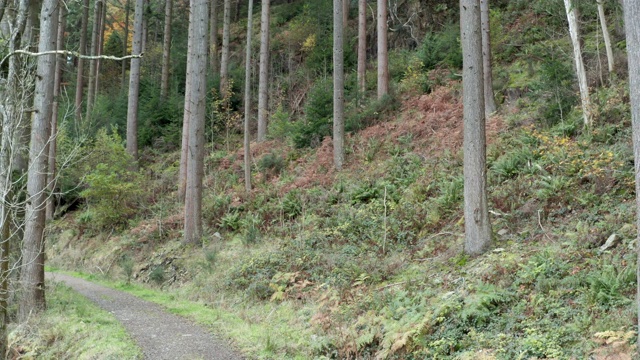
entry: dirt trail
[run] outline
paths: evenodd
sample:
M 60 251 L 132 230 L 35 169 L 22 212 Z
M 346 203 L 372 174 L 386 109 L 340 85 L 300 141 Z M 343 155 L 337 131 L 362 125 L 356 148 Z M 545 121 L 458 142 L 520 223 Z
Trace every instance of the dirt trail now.
M 138 298 L 126 293 L 108 288 L 74 277 L 57 273 L 46 273 L 47 279 L 66 284 L 104 309 L 112 313 L 124 326 L 141 348 L 144 354 L 144 359 L 153 360 L 203 359 L 212 360 L 239 360 L 243 358 L 230 349 L 228 345 L 216 339 L 203 328 L 181 317 L 168 313 L 160 306 Z

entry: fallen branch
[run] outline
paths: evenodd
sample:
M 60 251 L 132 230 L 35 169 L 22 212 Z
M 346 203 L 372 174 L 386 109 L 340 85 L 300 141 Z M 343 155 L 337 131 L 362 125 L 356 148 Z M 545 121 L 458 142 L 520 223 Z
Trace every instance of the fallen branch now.
M 392 287 L 402 285 L 406 283 L 408 281 L 401 281 L 403 282 L 399 282 L 390 284 L 380 287 L 376 289 L 378 291 Z
M 16 55 L 24 55 L 38 57 L 38 56 L 55 55 L 61 55 L 74 56 L 78 58 L 86 59 L 91 60 L 96 60 L 100 59 L 109 60 L 121 61 L 129 59 L 138 58 L 143 58 L 143 53 L 136 55 L 129 55 L 121 57 L 112 56 L 106 55 L 100 55 L 96 56 L 86 55 L 80 54 L 79 52 L 66 50 L 56 50 L 40 52 L 32 52 L 25 50 L 15 50 L 14 52 L 10 53 L 4 57 L 0 63 L 0 67 L 9 57 Z

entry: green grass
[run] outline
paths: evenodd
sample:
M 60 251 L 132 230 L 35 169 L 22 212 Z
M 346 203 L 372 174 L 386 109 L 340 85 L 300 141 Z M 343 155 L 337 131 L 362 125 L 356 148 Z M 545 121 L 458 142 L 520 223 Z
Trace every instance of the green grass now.
M 21 350 L 23 359 L 49 359 L 53 360 L 68 359 L 130 360 L 143 358 L 139 348 L 126 332 L 123 326 L 109 313 L 101 309 L 81 295 L 61 283 L 51 283 L 47 289 L 48 308 L 42 315 L 31 319 L 25 323 L 10 329 L 9 342 L 11 347 L 15 350 Z
M 309 358 L 311 334 L 302 323 L 300 327 L 292 326 L 297 320 L 297 314 L 291 312 L 291 308 L 288 303 L 231 304 L 227 307 L 217 307 L 206 303 L 188 300 L 189 296 L 174 289 L 166 289 L 162 291 L 137 284 L 128 284 L 108 279 L 102 276 L 78 272 L 60 271 L 64 273 L 98 283 L 119 290 L 127 292 L 142 299 L 158 304 L 166 308 L 168 312 L 182 316 L 204 326 L 222 338 L 229 340 L 243 353 L 251 358 L 268 359 L 305 359 Z

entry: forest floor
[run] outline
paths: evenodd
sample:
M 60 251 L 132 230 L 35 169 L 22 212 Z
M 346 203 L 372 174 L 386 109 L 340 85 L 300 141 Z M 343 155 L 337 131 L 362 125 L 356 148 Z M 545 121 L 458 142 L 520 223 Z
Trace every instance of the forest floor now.
M 243 359 L 227 344 L 214 338 L 211 334 L 201 327 L 179 316 L 169 313 L 164 309 L 157 305 L 120 291 L 101 286 L 79 278 L 58 273 L 47 273 L 48 279 L 57 282 L 62 282 L 95 303 L 102 308 L 112 313 L 123 325 L 140 346 L 144 355 L 144 359 L 197 359 L 230 360 Z

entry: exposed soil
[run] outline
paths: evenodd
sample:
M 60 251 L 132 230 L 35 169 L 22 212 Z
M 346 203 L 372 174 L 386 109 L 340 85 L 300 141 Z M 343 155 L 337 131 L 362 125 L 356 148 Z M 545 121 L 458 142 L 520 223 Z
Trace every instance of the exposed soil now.
M 238 360 L 244 358 L 239 355 L 227 344 L 220 340 L 216 339 L 205 329 L 177 315 L 169 314 L 166 310 L 159 306 L 126 293 L 94 284 L 85 280 L 62 274 L 54 273 L 46 273 L 47 279 L 64 283 L 92 301 L 102 308 L 112 313 L 124 326 L 141 348 L 145 359 L 152 360 L 202 359 L 213 360 Z

